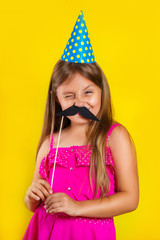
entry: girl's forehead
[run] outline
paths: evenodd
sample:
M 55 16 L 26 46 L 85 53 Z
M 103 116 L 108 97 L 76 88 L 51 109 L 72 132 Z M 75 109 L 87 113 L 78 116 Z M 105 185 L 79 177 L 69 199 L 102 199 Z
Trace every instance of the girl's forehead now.
M 61 85 L 60 84 L 58 88 L 60 89 L 71 88 L 82 88 L 82 89 L 88 86 L 89 85 L 96 86 L 90 79 L 86 78 L 79 74 L 76 74 L 76 75 L 69 79 L 66 79 Z

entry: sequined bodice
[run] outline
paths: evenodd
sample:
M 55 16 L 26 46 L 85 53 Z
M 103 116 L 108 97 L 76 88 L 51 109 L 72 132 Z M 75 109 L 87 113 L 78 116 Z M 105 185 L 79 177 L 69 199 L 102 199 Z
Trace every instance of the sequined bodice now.
M 56 164 L 60 165 L 63 167 L 68 168 L 68 160 L 70 156 L 74 154 L 74 150 L 75 152 L 76 166 L 90 166 L 90 161 L 91 153 L 92 149 L 90 145 L 86 145 L 82 146 L 72 146 L 68 147 L 58 148 L 56 162 Z M 46 171 L 49 171 L 53 166 L 55 158 L 56 152 L 56 148 L 52 148 L 49 152 L 46 157 L 46 167 L 45 165 Z M 107 165 L 113 166 L 112 167 L 113 173 L 114 175 L 114 164 L 111 153 L 110 148 L 106 146 L 105 159 L 106 166 Z M 42 159 L 40 171 L 44 178 L 47 179 L 47 175 L 45 175 L 43 171 L 44 170 L 45 157 Z

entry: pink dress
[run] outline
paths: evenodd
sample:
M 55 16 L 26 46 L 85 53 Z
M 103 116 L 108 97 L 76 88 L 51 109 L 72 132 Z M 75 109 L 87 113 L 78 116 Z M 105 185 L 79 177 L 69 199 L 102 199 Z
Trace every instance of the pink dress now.
M 51 214 L 46 212 L 44 208 L 44 203 L 42 200 L 39 206 L 38 206 L 33 215 L 23 238 L 23 240 L 105 240 L 116 240 L 116 232 L 113 218 L 102 218 L 76 217 L 70 216 L 64 213 L 57 213 Z M 56 163 L 55 173 L 53 181 L 53 192 L 63 192 L 67 194 L 72 198 L 78 201 L 87 200 L 92 199 L 93 195 L 89 181 L 89 169 L 91 150 L 91 145 L 85 145 L 83 146 L 75 146 L 60 148 L 58 149 Z M 56 148 L 53 148 L 53 135 L 49 152 L 47 155 L 46 164 L 44 165 L 45 158 L 42 159 L 39 170 L 39 174 L 47 181 L 51 184 L 51 180 L 55 155 L 56 153 Z M 115 183 L 114 164 L 111 153 L 110 148 L 106 146 L 106 156 L 105 161 L 107 170 L 111 185 L 109 193 L 105 196 L 114 194 L 116 192 L 115 187 Z M 108 132 L 106 140 L 108 139 L 112 131 L 119 123 L 112 125 Z M 99 190 L 95 198 L 99 198 L 100 194 L 100 188 Z

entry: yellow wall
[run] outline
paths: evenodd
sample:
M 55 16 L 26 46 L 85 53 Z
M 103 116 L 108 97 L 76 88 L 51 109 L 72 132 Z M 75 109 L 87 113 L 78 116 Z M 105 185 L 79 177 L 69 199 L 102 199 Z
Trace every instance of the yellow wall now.
M 160 170 L 159 137 L 160 131 L 159 104 L 160 76 L 159 72 L 160 40 L 160 31 L 159 26 L 160 22 L 158 0 L 147 1 L 141 0 L 130 1 L 126 0 L 105 1 L 63 1 L 13 1 L 9 0 L 1 2 L 0 11 L 0 100 L 1 108 L 0 121 L 1 168 L 0 227 L 0 239 L 7 240 L 22 239 L 32 214 L 25 206 L 23 200 L 28 187 L 31 183 L 34 171 L 36 150 L 41 131 L 48 86 L 53 67 L 62 54 L 80 11 L 83 10 L 84 15 L 94 53 L 95 59 L 105 72 L 110 86 L 112 99 L 115 111 L 116 120 L 121 122 L 128 130 L 132 136 L 136 145 L 138 161 L 140 188 L 140 202 L 136 211 L 118 216 L 114 218 L 118 240 L 156 240 L 160 239 L 159 222 L 160 206 L 159 182 Z

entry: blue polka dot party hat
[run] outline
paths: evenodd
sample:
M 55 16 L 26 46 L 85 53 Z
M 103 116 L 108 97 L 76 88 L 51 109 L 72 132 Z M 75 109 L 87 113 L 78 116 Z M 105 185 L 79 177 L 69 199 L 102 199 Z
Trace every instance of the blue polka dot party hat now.
M 88 32 L 84 18 L 83 13 L 83 11 L 81 10 L 74 27 L 70 37 L 64 50 L 64 52 L 61 58 L 64 61 L 79 63 L 91 63 L 95 62 L 94 54 L 92 48 L 89 37 Z

